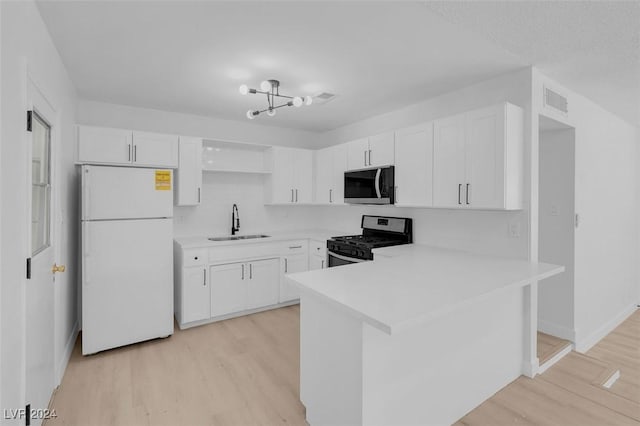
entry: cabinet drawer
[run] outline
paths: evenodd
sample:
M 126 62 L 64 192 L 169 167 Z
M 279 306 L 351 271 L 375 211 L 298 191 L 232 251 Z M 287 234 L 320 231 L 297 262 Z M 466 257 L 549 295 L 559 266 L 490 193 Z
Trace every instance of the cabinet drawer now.
M 311 255 L 315 255 L 326 256 L 326 241 L 320 240 L 310 240 L 309 245 L 309 251 Z
M 205 265 L 207 262 L 207 249 L 191 249 L 189 250 L 184 250 L 183 255 L 183 266 L 186 267 Z
M 308 250 L 308 240 L 293 240 L 291 241 L 286 241 L 281 244 L 281 252 L 284 256 L 295 254 L 305 254 Z

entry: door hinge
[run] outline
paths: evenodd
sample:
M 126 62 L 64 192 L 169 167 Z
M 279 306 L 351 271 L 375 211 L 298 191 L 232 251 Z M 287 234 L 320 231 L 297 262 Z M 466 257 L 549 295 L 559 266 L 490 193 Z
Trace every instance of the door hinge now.
M 25 426 L 30 426 L 31 422 L 31 411 L 30 404 L 26 404 L 25 409 Z
M 32 130 L 32 125 L 33 111 L 29 110 L 28 112 L 27 110 L 27 131 L 31 132 Z
M 31 258 L 27 258 L 26 261 L 26 277 L 27 279 L 31 279 Z

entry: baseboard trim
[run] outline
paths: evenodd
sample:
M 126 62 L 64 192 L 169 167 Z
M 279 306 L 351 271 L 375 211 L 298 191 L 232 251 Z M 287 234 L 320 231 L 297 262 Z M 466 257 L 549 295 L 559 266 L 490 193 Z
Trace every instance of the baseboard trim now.
M 573 344 L 567 344 L 567 346 L 561 350 L 541 365 L 539 366 L 538 370 L 538 374 L 542 374 L 548 369 L 559 361 L 565 356 L 571 352 L 573 348 Z
M 634 303 L 625 308 L 618 314 L 604 324 L 594 332 L 584 338 L 576 338 L 576 351 L 580 353 L 585 353 L 595 345 L 602 339 L 622 323 L 638 309 L 636 301 Z M 580 335 L 577 331 L 576 336 Z
M 523 362 L 522 367 L 522 374 L 527 377 L 532 378 L 534 378 L 537 373 L 538 373 L 539 367 L 539 361 L 537 357 L 535 360 L 530 362 L 528 361 Z
M 56 373 L 56 387 L 60 385 L 68 364 L 74 348 L 79 332 L 79 324 L 76 322 L 73 327 L 69 338 L 65 346 L 65 349 L 62 357 L 57 366 Z
M 566 340 L 573 342 L 577 341 L 576 340 L 576 333 L 574 329 L 570 329 L 550 322 L 538 319 L 538 331 Z

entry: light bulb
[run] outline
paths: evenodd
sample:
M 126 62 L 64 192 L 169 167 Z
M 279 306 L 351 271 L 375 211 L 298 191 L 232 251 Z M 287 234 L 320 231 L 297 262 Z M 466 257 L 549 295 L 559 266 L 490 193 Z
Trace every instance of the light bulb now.
M 240 86 L 239 89 L 240 94 L 245 95 L 247 95 L 249 91 L 248 85 L 244 84 Z
M 267 92 L 268 92 L 271 90 L 271 86 L 272 87 L 270 82 L 265 80 L 266 81 L 262 81 L 260 85 L 262 91 Z
M 305 96 L 305 105 L 310 106 L 313 102 L 313 98 L 310 96 Z
M 246 114 L 247 118 L 251 120 L 254 119 L 257 114 L 255 114 L 253 110 L 248 110 Z
M 274 109 L 270 109 L 267 111 L 267 115 L 271 117 L 275 116 L 276 114 L 276 110 Z
M 296 107 L 298 107 L 302 106 L 303 102 L 302 98 L 300 97 L 294 97 L 293 100 L 293 105 Z

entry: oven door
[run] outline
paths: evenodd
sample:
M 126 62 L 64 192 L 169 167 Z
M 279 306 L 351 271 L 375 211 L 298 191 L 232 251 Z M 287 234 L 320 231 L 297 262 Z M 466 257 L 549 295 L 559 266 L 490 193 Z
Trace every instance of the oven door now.
M 362 259 L 350 257 L 343 255 L 330 251 L 328 251 L 328 267 L 332 267 L 350 264 L 364 262 L 368 259 Z
M 352 171 L 345 172 L 344 177 L 344 198 L 346 203 L 357 204 L 394 204 L 394 166 L 389 167 Z

